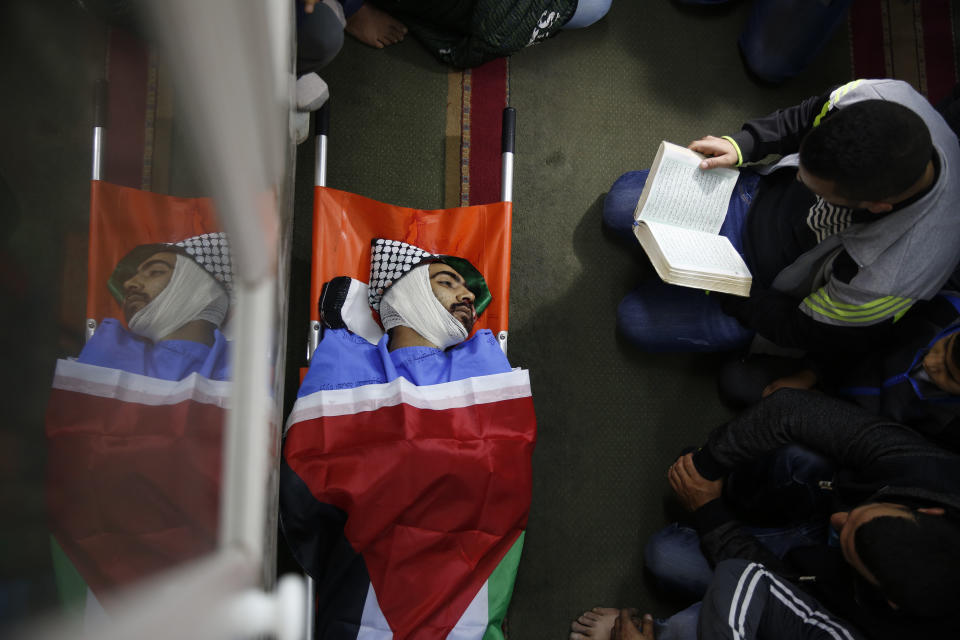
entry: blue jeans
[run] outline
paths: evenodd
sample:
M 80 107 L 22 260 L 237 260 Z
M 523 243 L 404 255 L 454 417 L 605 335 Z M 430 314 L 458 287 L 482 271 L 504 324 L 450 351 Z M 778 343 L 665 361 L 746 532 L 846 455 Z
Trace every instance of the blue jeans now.
M 696 640 L 698 623 L 701 606 L 701 601 L 696 603 L 666 619 L 655 619 L 654 623 L 655 639 L 660 640 Z
M 609 10 L 612 0 L 579 0 L 577 6 L 573 15 L 567 23 L 563 25 L 562 29 L 576 29 L 588 27 L 596 22 L 605 16 Z
M 701 599 L 713 579 L 713 571 L 701 550 L 699 537 L 695 529 L 678 523 L 673 523 L 653 534 L 644 549 L 645 564 L 652 576 L 656 588 L 675 597 L 690 600 Z M 828 519 L 824 516 L 801 523 L 783 527 L 744 527 L 744 531 L 755 537 L 762 544 L 779 557 L 796 548 L 828 543 Z
M 724 485 L 724 497 L 728 504 L 743 521 L 766 526 L 786 526 L 799 521 L 815 519 L 829 513 L 833 506 L 830 494 L 821 488 L 820 482 L 832 480 L 836 471 L 836 462 L 815 451 L 800 445 L 791 444 L 759 459 L 739 466 L 728 476 Z
M 829 40 L 836 29 L 843 20 L 851 0 L 834 0 L 827 2 L 820 0 L 754 0 L 747 22 L 737 41 L 747 66 L 760 79 L 773 83 L 779 83 L 797 75 L 808 66 Z M 678 0 L 685 4 L 721 4 L 729 0 Z
M 811 450 L 798 445 L 789 445 L 748 465 L 740 467 L 728 477 L 727 485 L 762 486 L 763 490 L 745 491 L 734 502 L 737 507 L 742 503 L 760 510 L 783 503 L 804 508 L 809 504 L 822 505 L 818 482 L 833 476 L 835 466 L 832 461 Z M 686 600 L 700 600 L 713 580 L 713 571 L 701 550 L 699 537 L 695 529 L 674 522 L 653 535 L 644 549 L 645 564 L 658 590 Z M 829 527 L 825 510 L 800 508 L 799 517 L 805 520 L 774 527 L 744 527 L 744 531 L 752 535 L 779 558 L 792 549 L 820 544 L 829 544 L 832 531 Z M 685 640 L 695 638 L 700 602 L 667 619 L 657 621 L 657 639 Z
M 622 299 L 617 312 L 618 327 L 623 336 L 642 350 L 652 352 L 685 352 L 726 351 L 745 347 L 753 337 L 753 332 L 722 311 L 718 297 L 697 289 L 669 285 L 657 278 L 646 281 Z M 645 170 L 625 173 L 612 186 L 604 201 L 603 220 L 606 227 L 621 241 L 635 247 L 640 247 L 633 233 L 634 211 L 649 172 Z M 736 250 L 743 256 L 743 232 L 748 211 L 759 184 L 760 174 L 747 170 L 742 170 L 731 197 L 720 234 L 728 238 Z

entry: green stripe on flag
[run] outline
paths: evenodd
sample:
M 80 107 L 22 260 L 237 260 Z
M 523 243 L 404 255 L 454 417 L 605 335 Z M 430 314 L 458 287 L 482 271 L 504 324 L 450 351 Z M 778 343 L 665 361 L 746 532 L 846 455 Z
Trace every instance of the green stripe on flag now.
M 64 609 L 70 612 L 83 612 L 87 596 L 88 586 L 53 536 L 50 537 L 52 561 L 57 589 Z
M 512 594 L 524 540 L 525 532 L 521 532 L 517 539 L 487 580 L 488 592 L 488 625 L 482 640 L 504 640 L 502 626 Z

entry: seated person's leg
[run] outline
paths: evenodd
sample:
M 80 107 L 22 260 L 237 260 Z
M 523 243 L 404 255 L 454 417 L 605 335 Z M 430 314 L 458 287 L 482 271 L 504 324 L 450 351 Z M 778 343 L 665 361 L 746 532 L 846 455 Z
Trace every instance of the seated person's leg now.
M 632 248 L 639 248 L 639 243 L 633 231 L 634 212 L 650 170 L 628 172 L 620 176 L 612 186 L 604 198 L 603 213 L 603 222 L 605 227 L 615 234 L 618 239 Z
M 743 243 L 744 231 L 748 212 L 760 183 L 761 175 L 749 169 L 742 169 L 728 203 L 727 213 L 721 226 L 719 234 L 727 238 L 739 254 L 744 257 Z
M 745 348 L 754 334 L 721 310 L 719 296 L 709 296 L 702 290 L 663 284 L 658 278 L 647 282 L 623 298 L 618 309 L 618 328 L 627 339 L 643 350 L 652 352 L 717 351 Z M 634 211 L 650 171 L 625 172 L 613 185 L 605 198 L 603 216 L 604 224 L 624 243 L 636 248 L 639 244 L 633 233 Z M 729 202 L 725 219 L 720 231 L 742 255 L 743 230 L 748 212 L 761 177 L 753 171 L 743 170 L 740 174 Z
M 584 28 L 590 26 L 605 16 L 609 10 L 612 0 L 579 0 L 575 11 L 572 17 L 562 28 L 565 29 L 575 29 Z
M 644 560 L 645 566 L 652 576 L 655 588 L 662 593 L 691 601 L 701 599 L 711 581 L 713 572 L 701 550 L 697 532 L 691 527 L 673 523 L 653 534 L 646 544 L 644 551 Z
M 742 409 L 759 402 L 766 387 L 776 380 L 792 375 L 805 368 L 805 364 L 801 359 L 759 354 L 736 359 L 723 367 L 718 380 L 720 396 L 723 402 L 736 409 Z
M 353 37 L 374 48 L 382 48 L 400 42 L 408 31 L 404 24 L 389 14 L 367 2 L 363 2 L 359 8 L 347 18 L 346 31 Z
M 765 82 L 778 83 L 795 76 L 808 66 L 828 41 L 845 16 L 850 0 L 835 0 L 829 3 L 813 2 L 806 0 L 754 0 L 748 22 L 738 41 L 745 62 L 749 70 Z
M 302 2 L 297 2 L 297 75 L 301 76 L 311 72 L 316 72 L 331 62 L 342 48 L 345 19 L 327 4 L 319 2 L 314 5 L 312 13 L 305 13 Z
M 616 621 L 621 616 L 621 610 L 609 607 L 596 607 L 583 614 L 571 624 L 571 633 L 568 640 L 609 640 Z M 699 614 L 702 603 L 698 602 L 666 619 L 652 619 L 652 629 L 657 640 L 696 640 Z M 643 628 L 644 621 L 638 609 L 627 609 L 626 611 L 637 631 Z M 621 637 L 635 637 L 635 635 Z
M 798 522 L 828 515 L 831 507 L 829 494 L 820 487 L 820 482 L 832 480 L 837 466 L 832 460 L 811 449 L 798 445 L 789 445 L 778 450 L 774 453 L 749 464 L 737 467 L 728 477 L 724 487 L 724 497 L 742 520 L 766 527 L 773 525 L 791 525 Z
M 639 246 L 638 240 L 633 232 L 634 213 L 650 170 L 645 170 L 626 172 L 618 178 L 605 196 L 603 210 L 603 222 L 605 227 L 615 234 L 617 238 L 632 247 Z M 719 234 L 728 238 L 739 253 L 743 254 L 743 231 L 748 211 L 758 187 L 761 176 L 756 172 L 746 169 L 741 171 L 728 205 L 727 213 Z
M 619 330 L 628 340 L 642 350 L 650 352 L 709 352 L 740 349 L 746 347 L 754 333 L 741 326 L 737 320 L 722 311 L 719 296 L 709 295 L 703 290 L 664 284 L 654 275 L 639 287 L 625 296 L 618 307 L 617 316 Z
M 696 640 L 697 636 L 698 621 L 702 603 L 698 602 L 666 619 L 655 620 L 654 627 L 656 640 Z
M 861 638 L 842 620 L 833 616 L 816 600 L 800 588 L 768 571 L 761 565 L 738 559 L 724 561 L 718 565 L 715 578 L 704 598 L 699 614 L 699 638 L 722 638 L 735 637 L 744 640 L 755 640 L 763 638 Z M 751 588 L 743 588 L 743 584 L 749 584 Z

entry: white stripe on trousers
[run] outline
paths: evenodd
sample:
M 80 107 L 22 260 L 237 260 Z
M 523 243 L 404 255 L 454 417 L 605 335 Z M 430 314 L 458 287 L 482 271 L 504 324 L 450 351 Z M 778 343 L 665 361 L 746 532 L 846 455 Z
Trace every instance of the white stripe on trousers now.
M 792 589 L 758 563 L 750 563 L 741 574 L 731 602 L 728 620 L 734 638 L 741 640 L 746 633 L 745 624 L 746 616 L 757 582 L 763 577 L 770 579 L 770 593 L 801 619 L 805 623 L 822 629 L 838 640 L 854 640 L 849 631 L 837 622 L 827 613 L 812 609 L 808 603 L 796 595 Z M 749 582 L 745 592 L 743 586 Z

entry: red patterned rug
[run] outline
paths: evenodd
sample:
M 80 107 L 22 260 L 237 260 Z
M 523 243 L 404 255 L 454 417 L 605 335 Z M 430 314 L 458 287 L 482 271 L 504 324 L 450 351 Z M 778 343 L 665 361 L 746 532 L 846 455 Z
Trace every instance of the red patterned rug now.
M 954 17 L 950 0 L 854 0 L 850 9 L 849 20 L 852 66 L 854 78 L 891 77 L 907 81 L 930 100 L 935 105 L 948 94 L 957 81 L 956 47 Z
M 445 206 L 449 207 L 500 202 L 501 134 L 503 109 L 509 104 L 509 62 L 507 58 L 499 58 L 472 69 L 461 71 L 451 71 L 448 77 L 446 180 Z

